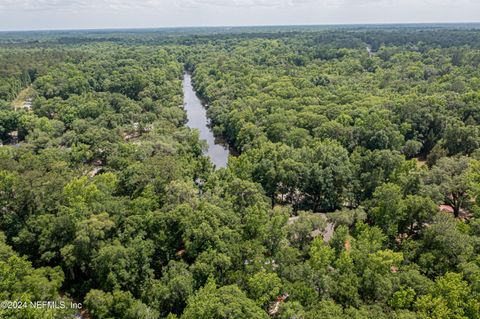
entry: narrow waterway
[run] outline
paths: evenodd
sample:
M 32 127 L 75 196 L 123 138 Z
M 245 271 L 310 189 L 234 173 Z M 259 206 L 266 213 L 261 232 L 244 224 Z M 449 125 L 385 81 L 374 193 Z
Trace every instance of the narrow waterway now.
M 217 168 L 227 167 L 229 152 L 228 146 L 215 138 L 209 124 L 210 124 L 205 107 L 204 106 L 196 94 L 192 84 L 192 79 L 190 73 L 185 73 L 183 82 L 184 102 L 184 107 L 186 111 L 188 120 L 187 126 L 193 129 L 198 129 L 200 133 L 200 139 L 205 140 L 208 145 L 208 149 L 205 153 L 205 155 L 209 156 L 211 160 Z

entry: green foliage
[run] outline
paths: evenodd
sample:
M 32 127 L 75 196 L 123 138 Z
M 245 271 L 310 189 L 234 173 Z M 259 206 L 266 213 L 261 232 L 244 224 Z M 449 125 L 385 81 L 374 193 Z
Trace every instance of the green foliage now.
M 265 306 L 269 302 L 274 300 L 280 294 L 281 288 L 281 281 L 275 273 L 268 273 L 264 270 L 263 270 L 253 275 L 249 280 L 248 278 L 248 292 L 250 297 L 260 306 Z
M 321 237 L 317 237 L 313 242 L 310 248 L 310 257 L 309 261 L 311 264 L 312 268 L 320 270 L 325 269 L 330 265 L 334 258 L 334 253 L 333 249 L 326 245 Z
M 268 315 L 242 292 L 237 286 L 231 285 L 218 288 L 212 280 L 209 280 L 205 286 L 198 290 L 196 294 L 189 299 L 185 311 L 181 317 L 183 319 L 188 319 L 192 318 L 199 319 L 232 318 L 268 318 Z
M 399 232 L 398 225 L 399 221 L 405 218 L 404 214 L 405 208 L 402 201 L 402 195 L 400 187 L 394 184 L 384 184 L 377 189 L 373 195 L 375 206 L 372 210 L 372 218 L 378 226 L 379 225 L 387 235 L 393 236 Z
M 12 306 L 12 308 L 4 307 L 0 310 L 0 317 L 5 318 L 59 318 L 63 316 L 73 315 L 71 309 L 61 309 L 35 308 L 30 306 L 30 302 L 43 301 L 55 301 L 60 305 L 61 303 L 68 304 L 71 302 L 68 298 L 61 297 L 58 292 L 63 283 L 64 277 L 62 270 L 58 267 L 53 268 L 47 267 L 37 268 L 33 268 L 31 263 L 23 257 L 18 256 L 5 242 L 5 235 L 0 232 L 0 301 L 21 302 L 21 306 L 18 308 Z
M 402 288 L 394 293 L 388 303 L 394 309 L 410 309 L 414 300 L 415 300 L 415 292 L 411 287 L 405 288 L 407 289 Z
M 458 217 L 461 209 L 468 208 L 469 202 L 469 186 L 467 173 L 469 168 L 469 159 L 466 157 L 460 157 L 456 158 L 441 158 L 431 170 L 429 175 L 426 179 L 426 183 L 431 185 L 431 192 L 437 192 L 437 194 L 433 193 L 432 198 L 436 195 L 447 204 L 452 207 L 455 217 Z
M 94 318 L 104 319 L 111 318 L 132 319 L 136 318 L 143 319 L 154 319 L 159 318 L 158 313 L 141 302 L 137 300 L 135 300 L 129 292 L 124 292 L 117 290 L 113 291 L 113 293 L 106 293 L 100 290 L 92 289 L 85 297 L 85 304 Z
M 92 318 L 386 318 L 479 318 L 480 159 L 479 154 L 480 32 L 473 28 L 411 26 L 367 29 L 306 27 L 292 30 L 279 27 L 195 33 L 136 32 L 11 34 L 0 34 L 0 300 L 52 300 L 69 302 L 71 297 L 83 303 Z M 227 168 L 214 171 L 197 132 L 185 127 L 187 117 L 182 105 L 182 75 L 185 69 L 191 72 L 196 92 L 207 103 L 213 131 L 234 148 Z M 19 311 L 1 310 L 1 318 L 66 318 L 74 315 L 75 310 L 25 309 Z

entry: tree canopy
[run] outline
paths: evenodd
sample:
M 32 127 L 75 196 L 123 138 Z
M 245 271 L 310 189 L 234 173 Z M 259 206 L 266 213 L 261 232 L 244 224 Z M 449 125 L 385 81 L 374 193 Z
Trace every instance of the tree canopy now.
M 307 27 L 290 30 L 281 27 L 202 31 L 138 32 L 126 31 L 0 34 L 0 301 L 33 301 L 82 302 L 82 313 L 75 309 L 0 309 L 1 318 L 68 318 L 78 314 L 100 319 L 274 318 L 373 318 L 480 319 L 480 30 L 454 26 L 447 27 L 356 27 L 334 28 Z M 195 91 L 205 103 L 213 132 L 227 142 L 233 151 L 226 168 L 216 169 L 206 155 L 198 131 L 188 128 L 181 83 L 185 72 L 191 72 Z

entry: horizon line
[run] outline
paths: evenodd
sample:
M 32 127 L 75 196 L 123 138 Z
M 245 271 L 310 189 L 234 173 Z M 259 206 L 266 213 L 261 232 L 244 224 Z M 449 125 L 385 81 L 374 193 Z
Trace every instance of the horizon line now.
M 480 25 L 480 21 L 472 21 L 468 22 L 389 22 L 367 23 L 340 23 L 318 24 L 263 24 L 241 25 L 206 25 L 202 26 L 198 25 L 161 26 L 155 27 L 109 27 L 87 28 L 70 28 L 34 29 L 0 30 L 0 33 L 18 33 L 41 32 L 66 32 L 99 31 L 136 31 L 180 29 L 198 29 L 221 28 L 257 28 L 280 27 L 320 27 L 365 26 L 398 26 L 421 25 Z

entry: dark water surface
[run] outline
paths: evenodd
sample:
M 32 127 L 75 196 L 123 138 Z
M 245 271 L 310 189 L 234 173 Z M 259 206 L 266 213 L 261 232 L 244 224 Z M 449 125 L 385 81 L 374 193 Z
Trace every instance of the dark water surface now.
M 189 73 L 185 73 L 183 82 L 184 102 L 184 107 L 186 111 L 188 119 L 187 126 L 194 129 L 198 129 L 200 132 L 200 139 L 206 140 L 209 149 L 204 153 L 209 156 L 217 168 L 227 167 L 229 152 L 228 146 L 218 140 L 216 140 L 210 127 L 209 126 L 209 120 L 207 117 L 206 110 L 201 101 L 197 96 L 193 88 L 191 76 Z

